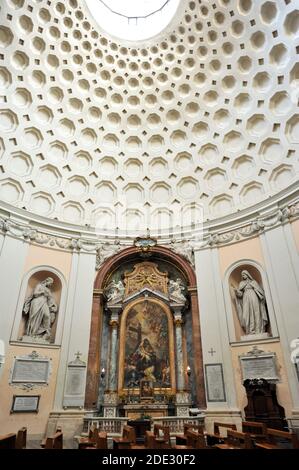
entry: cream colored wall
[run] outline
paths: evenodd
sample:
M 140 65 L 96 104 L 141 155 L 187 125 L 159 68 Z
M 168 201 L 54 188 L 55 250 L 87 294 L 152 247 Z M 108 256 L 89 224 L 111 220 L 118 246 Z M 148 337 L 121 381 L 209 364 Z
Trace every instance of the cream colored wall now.
M 5 364 L 0 383 L 1 396 L 0 417 L 0 434 L 5 434 L 11 432 L 15 432 L 23 426 L 27 426 L 27 431 L 30 436 L 35 435 L 43 436 L 45 432 L 50 412 L 53 408 L 53 404 L 56 384 L 56 379 L 60 353 L 59 349 L 40 348 L 37 346 L 27 346 L 29 347 L 10 345 L 8 349 Z M 48 386 L 39 387 L 35 388 L 29 392 L 23 390 L 19 387 L 9 386 L 9 380 L 10 372 L 13 365 L 13 361 L 15 356 L 29 355 L 34 349 L 39 355 L 48 357 L 52 359 L 51 364 L 51 373 Z M 12 403 L 13 399 L 13 395 L 40 395 L 39 409 L 38 413 L 10 413 Z
M 45 265 L 54 267 L 62 273 L 67 281 L 69 277 L 71 266 L 72 254 L 67 252 L 56 250 L 52 250 L 44 247 L 40 247 L 35 245 L 30 245 L 28 251 L 24 269 L 24 273 L 27 273 L 28 271 L 36 266 Z
M 15 432 L 23 425 L 27 426 L 29 435 L 43 435 L 46 429 L 49 417 L 49 413 L 53 410 L 53 405 L 55 393 L 57 376 L 60 354 L 60 349 L 41 347 L 37 345 L 25 346 L 21 344 L 17 344 L 9 345 L 6 354 L 5 367 L 2 373 L 0 391 L 0 434 L 11 432 Z M 9 376 L 13 363 L 14 356 L 20 356 L 30 354 L 33 350 L 37 351 L 40 355 L 48 357 L 52 359 L 52 370 L 49 385 L 37 388 L 29 392 L 27 392 L 18 387 L 13 387 L 9 385 Z M 54 268 L 62 273 L 67 283 L 69 279 L 72 259 L 72 253 L 30 245 L 27 251 L 25 261 L 23 268 L 23 276 L 32 269 L 38 266 L 45 265 Z M 16 413 L 10 414 L 11 404 L 12 406 L 13 395 L 41 395 L 40 400 L 38 413 Z
M 295 241 L 296 246 L 299 253 L 299 220 L 297 220 L 292 223 L 291 222 L 291 227 L 292 231 Z
M 286 417 L 291 417 L 292 405 L 290 391 L 287 378 L 285 365 L 280 343 L 278 341 L 272 342 L 259 343 L 258 347 L 266 352 L 275 352 L 277 357 L 278 375 L 280 380 L 277 386 L 277 393 L 278 403 L 285 408 Z M 242 384 L 242 380 L 240 362 L 238 356 L 248 352 L 252 349 L 252 345 L 240 346 L 242 345 L 231 348 L 232 359 L 238 405 L 242 412 L 247 404 L 246 391 Z
M 237 243 L 231 245 L 220 247 L 218 251 L 219 253 L 219 258 L 221 274 L 223 279 L 225 272 L 229 266 L 238 261 L 242 259 L 250 259 L 259 262 L 264 267 L 264 259 L 263 255 L 260 241 L 258 237 L 257 237 Z

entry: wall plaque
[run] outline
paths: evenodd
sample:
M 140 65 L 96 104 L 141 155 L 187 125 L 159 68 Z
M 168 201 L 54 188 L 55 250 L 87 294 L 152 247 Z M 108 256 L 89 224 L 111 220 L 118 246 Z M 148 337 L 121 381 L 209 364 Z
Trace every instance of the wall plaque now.
M 47 357 L 40 356 L 35 350 L 30 355 L 22 356 L 15 357 L 13 366 L 11 371 L 9 384 L 14 385 L 26 385 L 25 388 L 31 388 L 35 385 L 47 385 L 49 382 L 49 378 L 51 370 L 51 359 Z
M 242 375 L 243 381 L 247 379 L 255 379 L 262 378 L 268 381 L 278 381 L 279 379 L 277 372 L 276 361 L 276 354 L 272 352 L 266 352 L 257 348 L 255 345 L 252 350 L 247 353 L 240 355 L 239 357 L 241 365 Z
M 225 402 L 226 400 L 225 389 L 224 384 L 222 364 L 221 363 L 217 364 L 205 364 L 205 375 L 206 383 L 207 397 L 208 401 L 213 402 Z
M 67 369 L 66 383 L 63 401 L 63 408 L 72 407 L 77 407 L 81 408 L 84 406 L 85 392 L 86 365 L 86 363 L 80 360 L 80 353 L 77 353 L 74 361 L 69 362 Z
M 27 396 L 29 395 L 24 396 L 14 395 L 11 409 L 11 413 L 22 412 L 38 412 L 39 403 L 40 397 L 40 395 L 32 396 Z

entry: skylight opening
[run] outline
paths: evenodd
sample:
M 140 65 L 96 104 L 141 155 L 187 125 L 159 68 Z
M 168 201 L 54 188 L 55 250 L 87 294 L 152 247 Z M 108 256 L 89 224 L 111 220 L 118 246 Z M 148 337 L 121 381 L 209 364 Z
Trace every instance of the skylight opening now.
M 144 40 L 153 37 L 166 28 L 174 16 L 181 0 L 85 0 L 88 7 L 91 13 L 101 28 L 111 35 L 119 38 L 133 41 L 140 40 Z

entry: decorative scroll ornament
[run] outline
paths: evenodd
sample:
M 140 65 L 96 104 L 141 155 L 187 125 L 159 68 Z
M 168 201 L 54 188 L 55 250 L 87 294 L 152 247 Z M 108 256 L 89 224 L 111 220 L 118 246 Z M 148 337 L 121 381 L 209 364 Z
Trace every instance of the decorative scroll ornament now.
M 141 290 L 146 287 L 152 290 L 161 292 L 168 295 L 168 290 L 167 285 L 168 281 L 168 277 L 167 273 L 160 272 L 156 264 L 151 262 L 144 262 L 134 266 L 134 270 L 130 273 L 125 273 L 125 295 L 127 296 L 133 293 Z
M 168 247 L 176 253 L 187 259 L 192 266 L 194 266 L 194 255 L 192 242 L 189 241 L 191 240 L 181 240 L 183 241 L 177 240 L 172 240 Z
M 99 244 L 97 249 L 96 264 L 96 270 L 98 270 L 103 263 L 107 259 L 115 254 L 120 251 L 123 247 L 121 246 L 119 241 L 114 241 L 116 242 L 112 243 L 107 242 Z

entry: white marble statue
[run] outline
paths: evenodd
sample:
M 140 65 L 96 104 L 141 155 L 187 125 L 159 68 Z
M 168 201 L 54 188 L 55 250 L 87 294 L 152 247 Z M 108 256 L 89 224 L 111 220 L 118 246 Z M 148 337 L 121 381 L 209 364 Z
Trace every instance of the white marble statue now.
M 105 291 L 108 303 L 113 301 L 122 299 L 125 289 L 124 285 L 121 280 L 118 281 L 112 280 L 108 285 Z
M 103 263 L 110 257 L 111 257 L 116 254 L 116 253 L 122 249 L 122 247 L 119 240 L 116 240 L 114 243 L 106 242 L 99 244 L 97 248 L 96 265 L 96 270 L 98 270 Z
M 260 334 L 265 333 L 269 321 L 268 318 L 266 306 L 264 290 L 253 278 L 247 270 L 242 270 L 241 275 L 242 279 L 237 289 L 234 288 L 234 293 L 239 321 L 246 335 Z
M 188 240 L 181 240 L 183 241 L 175 240 L 171 240 L 171 242 L 169 246 L 174 252 L 184 257 L 185 258 L 189 261 L 191 265 L 194 265 L 194 254 L 193 247 L 192 243 Z
M 182 303 L 180 302 L 185 303 L 186 301 L 186 297 L 183 292 L 185 288 L 183 281 L 179 278 L 175 279 L 177 280 L 169 280 L 168 290 L 170 299 L 174 300 L 177 302 Z
M 28 317 L 26 325 L 26 331 L 25 335 L 35 340 L 42 340 L 46 342 L 50 342 L 51 331 L 51 327 L 54 322 L 58 307 L 52 294 L 50 288 L 53 285 L 54 279 L 49 277 L 37 284 L 32 293 L 25 301 L 23 308 L 24 315 Z

